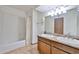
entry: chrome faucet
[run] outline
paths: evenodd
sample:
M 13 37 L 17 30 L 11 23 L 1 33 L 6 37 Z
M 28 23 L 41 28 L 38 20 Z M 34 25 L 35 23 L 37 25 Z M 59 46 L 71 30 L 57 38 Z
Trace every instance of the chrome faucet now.
M 72 37 L 70 33 L 68 33 L 64 36 L 70 38 Z

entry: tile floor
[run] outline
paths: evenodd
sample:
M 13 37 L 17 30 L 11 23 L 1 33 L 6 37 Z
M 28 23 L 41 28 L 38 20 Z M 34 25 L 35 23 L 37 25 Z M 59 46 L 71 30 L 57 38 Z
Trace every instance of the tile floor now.
M 24 47 L 18 48 L 12 51 L 5 53 L 6 54 L 39 54 L 38 50 L 37 49 L 37 44 L 33 45 L 25 46 Z

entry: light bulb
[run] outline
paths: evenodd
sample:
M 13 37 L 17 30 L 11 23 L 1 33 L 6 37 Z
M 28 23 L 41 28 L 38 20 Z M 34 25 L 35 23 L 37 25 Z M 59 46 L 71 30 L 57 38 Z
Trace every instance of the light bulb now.
M 54 14 L 55 15 L 57 15 L 56 11 Z
M 51 15 L 51 12 L 48 12 L 48 15 Z
M 51 14 L 51 16 L 54 16 L 54 14 Z
M 63 13 L 67 13 L 67 11 L 65 10 L 63 10 Z
M 54 11 L 52 9 L 51 13 L 54 14 Z
M 59 11 L 58 14 L 61 14 L 61 11 Z
M 61 12 L 62 11 L 65 10 L 65 7 L 60 7 Z

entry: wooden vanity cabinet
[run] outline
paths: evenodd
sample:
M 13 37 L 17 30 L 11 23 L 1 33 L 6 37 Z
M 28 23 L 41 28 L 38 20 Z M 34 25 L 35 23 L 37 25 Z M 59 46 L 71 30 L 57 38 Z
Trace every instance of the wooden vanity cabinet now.
M 50 54 L 50 45 L 47 44 L 41 41 L 38 42 L 38 47 L 39 53 Z
M 38 37 L 38 47 L 39 53 L 44 54 L 65 54 L 67 53 L 55 47 L 55 42 L 50 40 L 46 38 L 40 37 Z
M 79 53 L 79 49 L 66 45 L 58 42 L 53 42 L 51 43 L 55 45 L 54 46 L 60 50 L 61 50 L 66 53 L 71 54 L 78 54 Z
M 67 54 L 67 53 L 55 47 L 52 47 L 51 52 L 52 50 L 52 54 Z
M 40 37 L 38 35 L 38 49 L 39 53 L 48 54 L 78 54 L 79 53 L 79 49 L 73 47 L 68 45 L 63 44 L 59 42 L 54 41 L 46 38 Z
M 68 54 L 68 53 L 61 49 L 57 47 L 56 42 L 52 41 L 51 42 L 51 53 L 54 54 Z M 62 46 L 61 47 L 62 49 Z
M 50 41 L 45 39 L 46 38 L 43 38 L 39 37 L 38 43 L 38 47 L 39 53 L 48 54 L 50 54 Z
M 45 43 L 49 45 L 51 44 L 49 39 L 41 37 L 38 37 L 38 43 L 40 41 Z

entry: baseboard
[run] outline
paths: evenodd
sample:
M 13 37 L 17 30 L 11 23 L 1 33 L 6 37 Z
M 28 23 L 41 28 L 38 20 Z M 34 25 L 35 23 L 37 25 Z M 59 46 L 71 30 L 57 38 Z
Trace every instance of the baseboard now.
M 38 43 L 36 43 L 31 43 L 31 45 L 34 45 Z
M 17 48 L 19 48 L 25 46 L 25 40 L 21 40 L 23 41 L 18 41 L 10 44 L 9 42 L 9 44 L 1 45 L 0 48 L 0 54 L 8 52 Z

